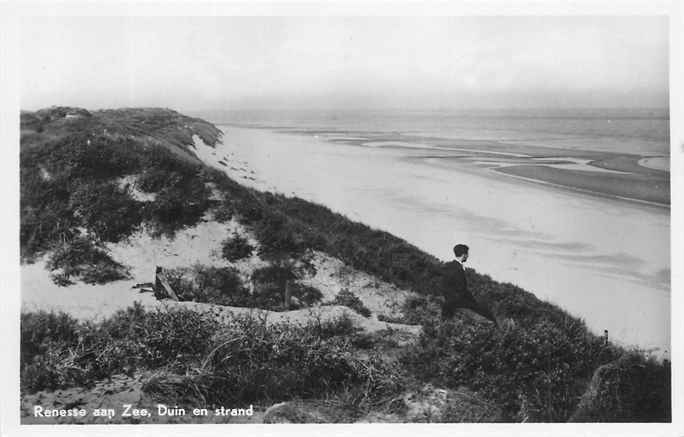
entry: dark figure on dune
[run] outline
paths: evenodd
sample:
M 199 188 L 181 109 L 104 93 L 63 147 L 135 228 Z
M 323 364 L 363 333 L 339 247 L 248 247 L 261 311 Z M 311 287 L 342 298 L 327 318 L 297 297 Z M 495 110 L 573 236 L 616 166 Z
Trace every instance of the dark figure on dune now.
M 457 244 L 453 249 L 455 260 L 448 262 L 443 265 L 441 284 L 441 289 L 444 296 L 444 303 L 442 307 L 442 318 L 447 319 L 453 317 L 457 308 L 468 308 L 492 321 L 498 326 L 497 321 L 491 311 L 478 303 L 472 296 L 468 290 L 465 272 L 463 265 L 467 260 L 469 256 L 469 247 L 464 244 Z

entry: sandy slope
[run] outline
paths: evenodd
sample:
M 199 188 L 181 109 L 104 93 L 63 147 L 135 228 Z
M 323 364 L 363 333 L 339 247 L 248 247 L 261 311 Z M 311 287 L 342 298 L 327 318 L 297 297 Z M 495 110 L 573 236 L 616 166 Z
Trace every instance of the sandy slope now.
M 380 314 L 392 317 L 400 316 L 400 307 L 408 297 L 418 295 L 413 292 L 405 289 L 401 289 L 390 283 L 379 280 L 373 276 L 350 267 L 340 260 L 321 252 L 314 252 L 313 262 L 316 269 L 316 275 L 306 278 L 301 282 L 319 289 L 324 295 L 323 302 L 331 302 L 340 290 L 345 289 L 355 294 L 373 314 L 374 318 Z
M 302 282 L 319 289 L 323 295 L 323 303 L 330 303 L 341 289 L 346 289 L 355 293 L 373 313 L 370 318 L 366 318 L 345 307 L 326 305 L 315 308 L 281 312 L 190 302 L 157 301 L 151 293 L 141 293 L 132 287 L 139 283 L 152 282 L 156 265 L 166 268 L 188 267 L 198 264 L 220 267 L 232 265 L 240 271 L 243 280 L 247 285 L 251 285 L 249 278 L 254 270 L 268 265 L 256 255 L 232 264 L 221 257 L 221 243 L 234 233 L 247 237 L 251 244 L 258 246 L 258 242 L 245 228 L 234 220 L 222 224 L 212 220 L 208 213 L 203 221 L 192 227 L 178 232 L 174 238 L 153 238 L 144 230 L 136 233 L 125 242 L 108 245 L 114 259 L 130 267 L 131 279 L 100 285 L 91 285 L 80 283 L 67 287 L 59 287 L 52 282 L 45 267 L 45 259 L 22 267 L 22 310 L 49 310 L 64 311 L 81 320 L 106 317 L 137 302 L 148 308 L 184 307 L 213 313 L 220 318 L 229 317 L 231 313 L 240 314 L 254 313 L 266 318 L 270 322 L 287 321 L 297 323 L 303 323 L 312 318 L 331 320 L 346 312 L 362 329 L 372 332 L 390 327 L 416 335 L 421 327 L 387 323 L 376 320 L 378 314 L 396 317 L 403 301 L 413 293 L 346 266 L 341 260 L 316 251 L 312 259 L 317 272 L 305 278 Z
M 237 224 L 233 222 L 223 224 L 208 220 L 199 223 L 194 227 L 178 232 L 173 239 L 162 237 L 156 240 L 143 230 L 136 233 L 125 242 L 109 245 L 112 257 L 130 268 L 131 279 L 111 282 L 103 285 L 90 285 L 79 282 L 69 287 L 59 287 L 52 282 L 45 267 L 45 258 L 31 265 L 23 265 L 21 271 L 22 301 L 22 310 L 53 310 L 66 312 L 80 319 L 88 319 L 106 317 L 118 310 L 128 307 L 137 301 L 148 307 L 158 306 L 157 300 L 149 293 L 140 293 L 131 287 L 137 283 L 152 282 L 156 265 L 170 268 L 188 266 L 197 263 L 212 265 L 228 264 L 220 258 L 220 243 L 230 234 Z

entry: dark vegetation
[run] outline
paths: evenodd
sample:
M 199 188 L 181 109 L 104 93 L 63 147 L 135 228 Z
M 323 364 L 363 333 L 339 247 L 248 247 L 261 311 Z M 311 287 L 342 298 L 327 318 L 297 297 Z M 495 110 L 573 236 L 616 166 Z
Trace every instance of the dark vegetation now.
M 253 299 L 248 290 L 244 285 L 238 271 L 232 267 L 223 268 L 197 265 L 189 268 L 179 268 L 166 271 L 167 280 L 181 301 L 209 302 L 221 305 L 247 307 L 252 303 Z
M 218 325 L 211 317 L 191 310 L 147 311 L 137 304 L 98 323 L 81 323 L 67 315 L 42 312 L 23 314 L 21 322 L 21 389 L 26 392 L 91 385 L 100 379 L 121 373 L 130 375 L 143 371 L 156 371 L 142 387 L 146 392 L 167 403 L 196 407 L 222 405 L 265 400 L 272 402 L 298 397 L 307 397 L 344 392 L 347 399 L 362 414 L 363 409 L 399 391 L 403 386 L 400 374 L 374 355 L 362 361 L 354 357 L 352 339 L 356 338 L 357 330 L 349 319 L 342 317 L 333 321 L 314 320 L 303 326 L 283 323 L 269 325 L 262 319 L 245 316 L 234 318 L 228 325 Z
M 167 270 L 167 279 L 181 301 L 207 302 L 220 305 L 255 308 L 279 311 L 310 307 L 319 302 L 323 295 L 318 289 L 294 282 L 288 286 L 291 294 L 289 306 L 284 305 L 285 297 L 284 288 L 281 284 L 281 279 L 284 275 L 277 266 L 264 267 L 255 271 L 252 279 L 255 286 L 252 292 L 246 287 L 237 270 L 232 267 L 213 267 L 198 265 L 192 267 Z
M 320 300 L 320 292 L 297 285 L 297 280 L 313 268 L 309 257 L 314 249 L 325 252 L 355 268 L 422 295 L 405 303 L 400 322 L 425 325 L 419 341 L 405 351 L 398 369 L 378 360 L 367 366 L 349 355 L 357 345 L 372 349 L 373 342 L 350 331 L 344 321 L 302 329 L 290 326 L 271 327 L 253 320 L 237 319 L 235 326 L 225 328 L 193 312 L 148 313 L 136 307 L 100 323 L 78 323 L 63 315 L 29 313 L 22 316 L 21 390 L 30 391 L 84 384 L 116 373 L 147 369 L 164 370 L 157 378 L 148 382 L 147 389 L 165 396 L 194 396 L 208 403 L 241 400 L 280 400 L 295 396 L 325 396 L 331 389 L 352 392 L 350 404 L 360 405 L 400 389 L 407 373 L 418 380 L 454 388 L 465 385 L 499 406 L 508 420 L 522 421 L 611 420 L 669 421 L 670 363 L 647 360 L 643 354 L 624 351 L 591 334 L 581 321 L 511 284 L 499 283 L 468 268 L 467 277 L 473 296 L 462 296 L 464 308 L 489 308 L 501 323 L 500 330 L 465 311 L 446 323 L 438 319 L 440 261 L 391 234 L 373 229 L 305 200 L 252 190 L 236 183 L 220 171 L 203 168 L 185 151 L 173 146 L 189 138 L 178 113 L 139 111 L 100 111 L 67 120 L 49 112 L 22 114 L 21 191 L 21 247 L 24 260 L 50 252 L 49 268 L 54 269 L 56 281 L 67 285 L 73 278 L 95 283 L 120 278 L 126 270 L 108 256 L 103 243 L 122 240 L 143 225 L 157 234 L 168 234 L 196 222 L 208 208 L 220 222 L 235 217 L 259 240 L 258 255 L 272 264 L 251 277 L 256 292 L 250 295 L 233 269 L 199 267 L 178 271 L 171 279 L 183 299 L 275 309 L 305 307 Z M 154 202 L 138 202 L 116 179 L 128 175 L 136 175 L 135 189 L 156 193 Z M 237 260 L 250 255 L 246 242 L 232 239 L 223 244 L 224 257 Z M 225 200 L 213 204 L 209 199 L 208 182 L 221 192 Z M 198 120 L 188 124 L 213 133 Z M 347 295 L 348 306 L 357 304 Z
M 513 324 L 494 331 L 486 324 L 454 319 L 446 323 L 426 323 L 419 342 L 408 350 L 404 362 L 418 375 L 428 375 L 432 382 L 454 388 L 465 385 L 494 401 L 501 407 L 505 418 L 512 421 L 538 421 L 547 422 L 566 421 L 576 408 L 579 398 L 585 391 L 587 382 L 597 367 L 617 359 L 622 351 L 603 344 L 602 340 L 589 334 L 582 323 L 568 317 L 564 325 L 558 326 L 545 322 L 529 326 Z
M 103 248 L 98 247 L 98 243 L 82 236 L 77 236 L 69 241 L 57 244 L 46 266 L 52 272 L 51 277 L 56 284 L 64 286 L 74 284 L 72 278 L 77 278 L 88 284 L 99 284 L 129 277 L 126 267 L 112 259 Z
M 215 126 L 200 119 L 185 116 L 173 110 L 161 108 L 129 108 L 89 111 L 80 108 L 62 107 L 52 107 L 33 112 L 21 111 L 21 143 L 22 149 L 39 146 L 78 132 L 89 132 L 93 134 L 101 134 L 118 141 L 132 138 L 147 146 L 157 146 L 168 147 L 180 156 L 197 162 L 195 155 L 186 150 L 186 146 L 193 143 L 193 135 L 197 135 L 208 145 L 215 145 L 221 133 Z
M 245 237 L 235 233 L 232 237 L 223 242 L 222 249 L 222 256 L 229 261 L 234 262 L 251 256 L 255 249 L 248 241 Z
M 371 312 L 355 294 L 347 289 L 341 289 L 335 297 L 331 304 L 338 305 L 342 305 L 350 308 L 357 312 L 365 317 L 370 317 Z
M 166 367 L 180 369 L 184 360 L 191 360 L 208 351 L 209 345 L 208 341 L 219 325 L 207 317 L 191 311 L 147 312 L 137 304 L 99 323 L 79 322 L 67 315 L 42 312 L 21 314 L 21 390 L 32 391 L 88 385 L 117 373 L 132 374 L 138 369 Z
M 496 282 L 467 268 L 468 281 L 477 298 L 491 308 L 503 322 L 501 328 L 494 329 L 480 318 L 464 312 L 445 322 L 440 319 L 438 303 L 431 296 L 421 296 L 407 299 L 401 309 L 402 317 L 394 322 L 424 325 L 418 343 L 409 347 L 401 359 L 411 374 L 431 383 L 452 388 L 466 385 L 501 407 L 504 420 L 537 422 L 586 421 L 670 421 L 670 364 L 646 357 L 640 352 L 626 351 L 589 332 L 584 323 L 555 306 L 538 300 L 535 296 L 511 284 Z M 594 386 L 605 387 L 598 395 L 590 396 Z M 597 376 L 612 368 L 611 379 Z
M 252 275 L 251 280 L 255 286 L 254 295 L 254 306 L 278 311 L 283 310 L 293 310 L 312 306 L 319 302 L 322 298 L 322 293 L 317 289 L 313 287 L 305 285 L 295 281 L 301 273 L 288 264 L 283 265 L 272 265 L 255 270 Z
M 396 373 L 387 368 L 378 356 L 362 361 L 354 357 L 351 338 L 357 331 L 348 319 L 342 318 L 326 323 L 314 321 L 302 327 L 285 324 L 266 325 L 253 319 L 240 318 L 233 326 L 217 334 L 217 345 L 204 360 L 202 368 L 193 379 L 209 403 L 268 400 L 275 402 L 290 399 L 294 396 L 310 397 L 345 389 L 357 392 L 360 401 L 371 402 L 398 391 L 401 387 Z
M 640 354 L 633 352 L 624 354 L 616 361 L 603 365 L 595 372 L 588 389 L 582 397 L 578 406 L 570 421 L 577 422 L 586 422 L 605 421 L 622 422 L 626 421 L 645 422 L 654 421 L 671 422 L 671 407 L 670 398 L 662 395 L 669 392 L 671 386 L 669 361 L 663 364 L 653 360 L 644 361 Z
M 420 325 L 428 321 L 437 319 L 441 311 L 440 302 L 430 296 L 418 295 L 420 296 L 409 296 L 401 305 L 399 317 L 390 317 L 382 314 L 378 315 L 378 320 L 394 323 L 400 323 L 412 325 Z

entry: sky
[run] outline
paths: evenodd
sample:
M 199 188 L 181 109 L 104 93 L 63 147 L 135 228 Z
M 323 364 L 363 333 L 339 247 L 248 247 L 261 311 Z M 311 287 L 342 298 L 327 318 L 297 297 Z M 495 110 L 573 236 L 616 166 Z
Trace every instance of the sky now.
M 62 17 L 23 18 L 20 29 L 21 108 L 34 109 L 54 105 L 80 106 L 92 109 L 111 107 L 160 106 L 188 110 L 359 108 L 433 109 L 575 107 L 666 107 L 668 103 L 668 17 L 515 16 L 499 17 Z

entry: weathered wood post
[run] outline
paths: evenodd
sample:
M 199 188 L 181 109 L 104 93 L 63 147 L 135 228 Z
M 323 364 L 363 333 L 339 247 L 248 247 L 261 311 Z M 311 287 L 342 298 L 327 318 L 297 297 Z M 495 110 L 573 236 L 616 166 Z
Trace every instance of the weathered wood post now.
M 161 266 L 156 266 L 154 276 L 154 290 L 156 291 L 161 288 L 161 283 L 159 279 L 159 275 L 161 274 L 163 270 Z
M 157 299 L 161 299 L 164 295 L 163 290 L 160 279 L 160 276 L 162 272 L 162 267 L 158 266 L 156 266 L 154 275 L 153 286 L 154 295 Z
M 291 294 L 291 284 L 290 286 L 291 281 L 290 280 L 286 280 L 285 284 L 284 303 L 284 308 L 287 310 L 291 309 L 290 308 Z

